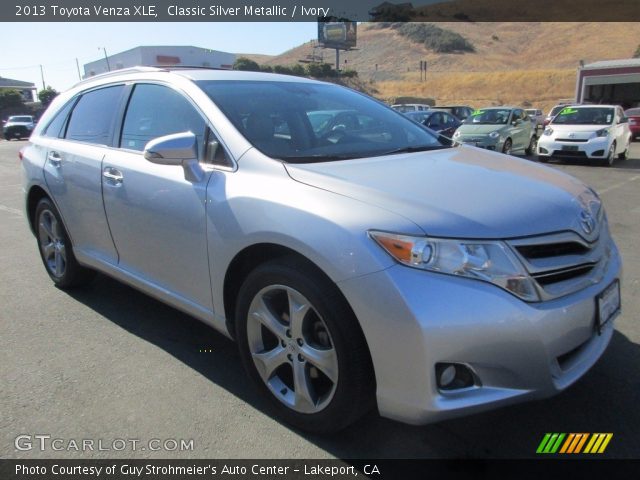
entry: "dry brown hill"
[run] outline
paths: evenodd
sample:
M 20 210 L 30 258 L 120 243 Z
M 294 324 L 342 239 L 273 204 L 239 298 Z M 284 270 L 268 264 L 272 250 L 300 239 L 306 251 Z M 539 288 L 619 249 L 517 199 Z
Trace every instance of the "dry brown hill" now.
M 438 22 L 437 26 L 461 34 L 474 45 L 476 52 L 463 54 L 445 54 L 433 52 L 390 29 L 381 29 L 372 24 L 359 24 L 357 50 L 341 53 L 341 66 L 358 71 L 361 80 L 374 81 L 383 98 L 401 95 L 418 95 L 436 98 L 438 103 L 468 103 L 475 106 L 504 103 L 524 104 L 531 103 L 544 109 L 562 98 L 570 98 L 574 95 L 576 67 L 581 59 L 587 63 L 598 60 L 629 58 L 640 44 L 640 23 L 492 22 Z M 276 56 L 247 55 L 259 63 L 271 65 L 291 65 L 314 53 L 315 40 L 302 45 Z M 428 61 L 428 82 L 419 82 L 419 60 Z M 324 62 L 335 63 L 334 50 L 316 48 L 315 53 L 324 53 Z

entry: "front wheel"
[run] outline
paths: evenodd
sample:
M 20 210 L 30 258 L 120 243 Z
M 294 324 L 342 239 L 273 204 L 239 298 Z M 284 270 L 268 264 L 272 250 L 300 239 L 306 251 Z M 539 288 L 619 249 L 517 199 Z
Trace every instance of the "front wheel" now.
M 608 151 L 607 157 L 603 160 L 603 165 L 608 167 L 613 165 L 614 162 L 616 157 L 616 143 L 614 142 L 613 141 Z
M 502 153 L 509 155 L 512 153 L 512 142 L 510 138 L 507 138 L 504 143 L 502 150 Z
M 525 151 L 525 154 L 529 156 L 534 154 L 536 149 L 537 143 L 537 136 L 533 135 L 530 140 L 529 144 Z
M 367 346 L 355 317 L 333 283 L 306 262 L 293 256 L 261 265 L 248 276 L 240 289 L 236 312 L 236 334 L 244 367 L 259 389 L 268 396 L 277 413 L 286 421 L 301 429 L 316 432 L 333 432 L 346 427 L 372 408 L 374 401 L 375 384 Z
M 91 281 L 96 272 L 80 266 L 75 257 L 71 242 L 56 207 L 49 198 L 43 198 L 38 203 L 35 213 L 35 227 L 40 255 L 46 270 L 50 277 L 57 286 L 64 289 L 82 285 Z
M 618 158 L 621 160 L 626 160 L 628 157 L 628 153 L 630 146 L 630 139 L 627 143 L 625 150 L 619 154 Z

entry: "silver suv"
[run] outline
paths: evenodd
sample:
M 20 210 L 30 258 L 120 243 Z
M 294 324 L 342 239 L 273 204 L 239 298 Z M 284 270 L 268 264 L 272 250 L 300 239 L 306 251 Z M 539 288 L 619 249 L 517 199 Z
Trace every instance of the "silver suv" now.
M 328 431 L 344 428 L 375 406 L 384 417 L 420 424 L 556 394 L 580 378 L 597 361 L 609 343 L 620 307 L 619 278 L 622 264 L 597 193 L 576 179 L 547 167 L 497 153 L 451 143 L 371 98 L 343 87 L 295 77 L 237 71 L 137 68 L 91 78 L 56 98 L 39 123 L 23 153 L 25 206 L 46 271 L 60 289 L 87 283 L 98 270 L 190 314 L 235 340 L 248 374 L 284 420 L 307 430 Z M 337 112 L 349 112 L 339 122 Z

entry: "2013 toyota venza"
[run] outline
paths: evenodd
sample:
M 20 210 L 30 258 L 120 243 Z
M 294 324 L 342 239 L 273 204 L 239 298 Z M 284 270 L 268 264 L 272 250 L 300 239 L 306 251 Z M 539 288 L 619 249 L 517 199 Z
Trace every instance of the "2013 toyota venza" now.
M 384 416 L 416 425 L 558 393 L 580 378 L 599 358 L 612 338 L 613 320 L 620 309 L 621 260 L 608 228 L 606 213 L 597 193 L 576 179 L 548 167 L 495 152 L 453 143 L 367 96 L 339 86 L 301 78 L 247 72 L 140 67 L 86 79 L 56 99 L 39 122 L 23 154 L 26 211 L 47 273 L 60 289 L 84 284 L 99 270 L 200 319 L 236 341 L 247 372 L 285 420 L 306 430 L 323 431 L 341 429 L 375 407 Z

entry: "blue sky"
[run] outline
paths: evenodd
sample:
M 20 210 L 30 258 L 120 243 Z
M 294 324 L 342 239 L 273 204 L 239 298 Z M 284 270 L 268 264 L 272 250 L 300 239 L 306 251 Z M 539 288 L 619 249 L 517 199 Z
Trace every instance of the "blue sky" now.
M 81 71 L 84 63 L 103 58 L 102 46 L 111 55 L 141 45 L 190 45 L 235 53 L 278 54 L 317 37 L 317 27 L 315 22 L 287 23 L 232 23 L 211 22 L 207 23 L 0 23 L 4 45 L 0 51 L 0 76 L 35 83 L 38 89 L 42 89 L 42 83 L 39 64 L 43 66 L 45 83 L 60 91 L 67 89 L 79 80 L 75 60 L 79 60 Z

